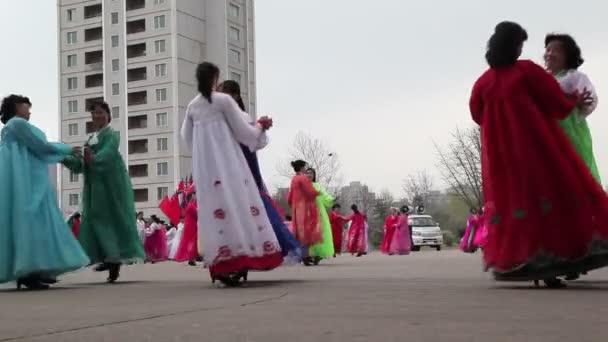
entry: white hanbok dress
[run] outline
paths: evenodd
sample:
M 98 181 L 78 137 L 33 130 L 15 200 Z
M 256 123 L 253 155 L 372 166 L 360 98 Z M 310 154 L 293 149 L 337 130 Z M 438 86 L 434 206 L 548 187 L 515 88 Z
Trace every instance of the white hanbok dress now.
M 183 231 L 184 225 L 183 223 L 179 223 L 177 227 L 172 229 L 167 232 L 167 239 L 169 254 L 169 259 L 174 260 L 180 245 L 182 238 Z
M 192 147 L 193 178 L 201 198 L 206 199 L 199 203 L 198 227 L 199 239 L 205 252 L 205 262 L 212 276 L 222 274 L 247 270 L 271 270 L 281 265 L 283 258 L 276 236 L 270 223 L 253 177 L 240 147 L 239 143 L 249 146 L 259 146 L 266 136 L 259 125 L 250 125 L 244 112 L 240 110 L 236 103 L 229 95 L 215 92 L 211 96 L 212 102 L 200 95 L 193 99 L 187 108 L 181 134 L 187 146 Z

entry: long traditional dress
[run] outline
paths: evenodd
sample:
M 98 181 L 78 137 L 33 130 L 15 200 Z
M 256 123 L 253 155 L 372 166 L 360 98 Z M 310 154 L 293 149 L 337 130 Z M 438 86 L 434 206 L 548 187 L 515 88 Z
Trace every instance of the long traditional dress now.
M 335 251 L 334 248 L 331 224 L 329 220 L 328 211 L 334 204 L 334 197 L 328 193 L 324 187 L 320 184 L 315 182 L 313 185 L 315 189 L 319 194 L 316 199 L 316 201 L 320 218 L 320 222 L 322 231 L 322 242 L 314 245 L 309 248 L 309 256 L 313 257 L 326 258 L 332 257 Z
M 0 133 L 0 269 L 0 284 L 31 275 L 38 275 L 49 278 L 82 268 L 89 264 L 89 260 L 67 225 L 57 203 L 57 198 L 49 179 L 48 164 L 57 163 L 71 153 L 71 147 L 64 144 L 47 142 L 45 133 L 22 118 L 15 117 L 10 119 Z
M 395 224 L 394 235 L 390 242 L 388 249 L 388 254 L 393 255 L 408 255 L 411 250 L 411 244 L 409 228 L 409 216 L 406 214 L 402 214 L 404 215 L 396 216 L 397 220 Z
M 79 228 L 81 223 L 81 219 L 73 216 L 67 221 L 69 227 L 71 228 L 72 232 L 76 239 L 78 239 L 79 233 Z
M 470 215 L 467 221 L 467 227 L 463 236 L 460 244 L 460 248 L 463 252 L 468 253 L 473 253 L 480 247 L 478 243 L 479 241 L 479 235 L 481 235 L 481 225 L 483 224 L 482 220 L 480 216 L 475 214 L 476 215 Z
M 347 240 L 347 244 L 346 248 L 348 253 L 355 254 L 360 254 L 367 253 L 368 249 L 367 243 L 367 239 L 366 224 L 365 215 L 359 212 L 351 215 L 348 219 L 351 223 L 350 227 L 348 231 Z
M 576 107 L 565 119 L 559 121 L 560 125 L 567 134 L 579 155 L 589 168 L 592 174 L 597 181 L 601 184 L 601 180 L 593 150 L 593 146 L 591 133 L 586 118 L 596 109 L 598 102 L 598 97 L 594 87 L 587 75 L 577 70 L 568 70 L 557 74 L 556 76 L 563 90 L 567 94 L 571 94 L 577 91 L 582 94 L 585 90 L 591 92 L 592 101 L 590 105 L 582 110 Z
M 183 234 L 180 243 L 174 258 L 175 261 L 180 262 L 192 261 L 199 257 L 198 244 L 198 203 L 196 199 L 192 199 L 185 209 Z
M 511 66 L 488 70 L 476 81 L 470 101 L 471 116 L 481 127 L 483 188 L 486 201 L 484 217 L 488 225 L 488 238 L 484 251 L 485 265 L 493 270 L 497 280 L 533 280 L 583 272 L 608 264 L 608 198 L 557 122 L 570 114 L 575 106 L 564 94 L 556 80 L 539 66 L 530 61 L 519 61 Z
M 170 236 L 168 233 L 167 237 L 168 241 L 169 257 L 170 260 L 175 260 L 176 255 L 181 243 L 184 231 L 184 224 L 180 222 L 176 228 L 174 228 L 174 232 L 171 235 L 171 242 L 169 243 Z
M 315 189 L 311 180 L 306 175 L 300 174 L 293 177 L 291 183 L 288 195 L 288 202 L 292 210 L 292 224 L 295 231 L 297 240 L 302 244 L 306 246 L 313 245 L 322 241 L 322 237 L 320 219 L 316 199 L 319 194 Z
M 341 254 L 343 245 L 344 228 L 349 219 L 333 211 L 328 215 L 330 220 L 332 228 L 332 235 L 334 247 L 335 254 Z
M 198 227 L 205 255 L 205 260 L 212 276 L 248 270 L 270 270 L 282 265 L 283 259 L 280 247 L 266 212 L 258 190 L 238 142 L 250 146 L 256 144 L 264 133 L 260 126 L 251 126 L 233 99 L 229 95 L 213 92 L 211 103 L 200 94 L 189 104 L 182 127 L 181 134 L 187 145 L 193 147 L 193 175 L 198 194 L 206 200 L 199 202 Z
M 133 190 L 129 176 L 119 149 L 120 139 L 119 132 L 113 130 L 109 125 L 90 136 L 86 144 L 92 151 L 94 160 L 89 164 L 85 164 L 82 159 L 71 157 L 66 158 L 63 163 L 74 173 L 84 173 L 82 221 L 80 228 L 79 241 L 93 263 L 118 263 L 127 264 L 145 260 L 145 252 L 137 229 L 134 204 Z
M 144 243 L 144 247 L 146 255 L 147 260 L 151 262 L 160 262 L 168 260 L 168 248 L 166 236 L 166 227 L 163 225 L 158 223 L 154 223 L 146 228 L 146 237 Z
M 385 218 L 384 227 L 384 233 L 383 238 L 381 244 L 381 252 L 385 254 L 389 254 L 389 249 L 391 245 L 392 240 L 394 237 L 396 226 L 399 220 L 399 216 L 394 215 L 390 215 Z

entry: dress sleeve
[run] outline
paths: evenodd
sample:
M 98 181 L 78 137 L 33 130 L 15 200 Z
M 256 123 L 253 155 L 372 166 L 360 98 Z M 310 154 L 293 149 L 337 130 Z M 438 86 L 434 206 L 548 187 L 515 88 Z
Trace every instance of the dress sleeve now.
M 328 209 L 332 207 L 334 203 L 335 200 L 333 196 L 327 192 L 325 188 L 319 184 L 316 187 L 319 193 L 317 199 L 320 199 L 320 203 L 326 208 Z
M 68 145 L 60 143 L 50 143 L 42 136 L 34 132 L 33 126 L 23 119 L 19 118 L 11 118 L 4 129 L 8 129 L 19 143 L 27 147 L 30 152 L 40 159 L 48 163 L 54 163 L 59 162 L 72 152 L 72 148 Z
M 223 96 L 221 97 L 217 97 L 221 110 L 225 117 L 237 141 L 249 147 L 258 145 L 260 137 L 263 133 L 262 128 L 258 125 L 251 125 L 245 117 L 245 113 L 241 110 L 233 99 L 229 96 Z
M 482 88 L 481 83 L 482 77 L 474 85 L 470 98 L 469 103 L 470 112 L 473 120 L 479 125 L 481 125 L 482 116 L 484 108 L 483 104 L 482 95 Z
M 66 157 L 66 158 L 62 160 L 62 164 L 68 169 L 72 172 L 77 174 L 82 173 L 83 173 L 84 169 L 84 164 L 81 158 L 78 157 L 74 155 L 70 155 Z
M 592 102 L 589 106 L 585 107 L 580 110 L 581 114 L 586 117 L 593 113 L 597 107 L 599 99 L 596 91 L 594 86 L 589 78 L 585 73 L 577 71 L 574 76 L 575 78 L 575 85 L 577 90 L 582 93 L 585 89 L 591 92 Z
M 180 133 L 183 142 L 190 148 L 192 147 L 193 133 L 193 122 L 191 112 L 191 105 L 189 105 L 186 110 L 185 116 L 182 125 Z
M 91 163 L 90 167 L 97 170 L 102 170 L 107 168 L 111 164 L 115 162 L 115 158 L 119 155 L 119 149 L 120 139 L 119 132 L 113 131 L 109 133 L 108 137 L 104 139 L 103 145 L 98 152 L 94 154 L 92 163 Z
M 298 182 L 300 189 L 305 196 L 309 198 L 315 199 L 319 194 L 319 192 L 314 188 L 313 184 L 310 180 L 306 179 L 299 179 Z
M 557 80 L 546 71 L 536 64 L 530 61 L 519 62 L 524 66 L 524 77 L 526 77 L 527 85 L 531 95 L 540 110 L 548 117 L 558 119 L 565 119 L 577 105 L 566 96 Z

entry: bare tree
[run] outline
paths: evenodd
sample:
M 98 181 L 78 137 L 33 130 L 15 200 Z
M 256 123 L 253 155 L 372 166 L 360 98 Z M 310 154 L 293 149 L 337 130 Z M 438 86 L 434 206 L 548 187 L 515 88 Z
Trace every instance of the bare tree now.
M 414 206 L 422 205 L 427 203 L 432 190 L 433 190 L 433 180 L 431 176 L 425 171 L 418 171 L 417 173 L 408 175 L 408 177 L 404 180 L 403 185 L 403 190 L 405 194 L 407 201 Z
M 453 140 L 443 149 L 436 144 L 435 145 L 439 160 L 438 165 L 443 179 L 449 187 L 450 191 L 462 199 L 470 208 L 479 208 L 483 206 L 482 176 L 481 173 L 481 133 L 480 128 L 477 127 L 464 130 L 458 129 L 452 134 Z
M 338 189 L 342 185 L 341 166 L 338 156 L 325 142 L 306 133 L 299 131 L 296 135 L 288 152 L 288 159 L 283 161 L 277 166 L 277 170 L 280 175 L 287 178 L 292 178 L 294 173 L 290 165 L 291 161 L 301 159 L 309 163 L 311 167 L 315 168 L 317 175 L 317 181 L 326 187 L 332 193 L 337 194 Z

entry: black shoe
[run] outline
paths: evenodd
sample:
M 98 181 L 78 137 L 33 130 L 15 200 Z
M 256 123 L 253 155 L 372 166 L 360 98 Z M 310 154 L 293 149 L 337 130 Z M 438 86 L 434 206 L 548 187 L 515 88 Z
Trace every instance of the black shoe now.
M 29 290 L 46 290 L 50 288 L 50 286 L 46 284 L 41 283 L 38 279 L 34 278 L 21 278 L 17 280 L 17 289 L 20 290 L 22 286 L 24 286 Z
M 105 263 L 102 263 L 98 265 L 94 268 L 95 273 L 96 272 L 103 272 L 108 271 L 110 267 L 109 264 Z
M 191 259 L 188 263 L 189 266 L 197 266 L 196 261 L 192 260 Z
M 120 273 L 121 264 L 109 264 L 109 277 L 107 278 L 107 282 L 109 283 L 113 283 L 117 281 L 115 280 L 118 280 Z

